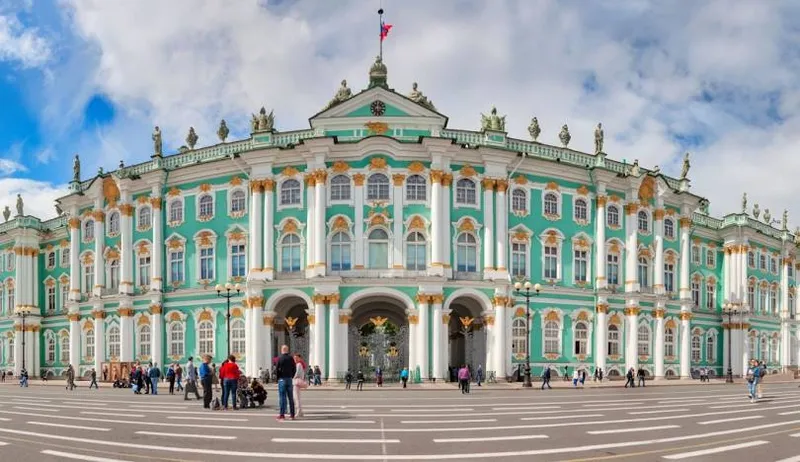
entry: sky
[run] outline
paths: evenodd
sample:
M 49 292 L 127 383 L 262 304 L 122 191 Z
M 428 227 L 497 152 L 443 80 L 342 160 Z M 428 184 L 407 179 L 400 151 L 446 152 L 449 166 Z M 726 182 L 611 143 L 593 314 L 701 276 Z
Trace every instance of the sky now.
M 383 47 L 391 87 L 406 94 L 414 81 L 449 119 L 449 128 L 478 130 L 481 116 L 494 105 L 506 117 L 509 136 L 526 139 L 530 118 L 537 116 L 543 131 L 538 141 L 557 145 L 561 124 L 568 123 L 572 137 L 570 147 L 592 153 L 594 125 L 603 122 L 608 156 L 679 175 L 683 154 L 690 151 L 692 191 L 711 200 L 710 212 L 716 216 L 739 211 L 742 193 L 777 217 L 788 208 L 791 225 L 800 224 L 800 206 L 792 208 L 800 194 L 800 183 L 791 172 L 800 172 L 800 1 L 521 0 L 338 0 L 334 2 L 290 0 L 142 0 L 122 2 L 99 0 L 0 0 L 0 207 L 13 204 L 17 192 L 25 199 L 26 213 L 48 218 L 55 215 L 53 200 L 65 193 L 74 154 L 81 155 L 84 178 L 98 171 L 148 160 L 152 150 L 151 134 L 154 124 L 162 128 L 165 152 L 175 152 L 183 143 L 190 125 L 196 128 L 200 146 L 216 143 L 215 129 L 224 117 L 234 140 L 248 136 L 250 114 L 264 106 L 275 111 L 277 130 L 302 129 L 334 94 L 343 78 L 355 92 L 367 87 L 368 69 L 378 51 L 378 6 L 386 11 L 385 20 L 394 26 Z

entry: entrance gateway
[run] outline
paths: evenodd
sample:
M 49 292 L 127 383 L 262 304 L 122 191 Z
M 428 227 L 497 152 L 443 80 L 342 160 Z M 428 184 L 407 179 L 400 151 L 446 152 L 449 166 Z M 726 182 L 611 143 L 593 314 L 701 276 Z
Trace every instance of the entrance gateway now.
M 409 366 L 409 329 L 405 308 L 396 300 L 383 297 L 371 297 L 363 302 L 354 304 L 352 310 L 353 315 L 348 326 L 348 369 L 355 376 L 360 370 L 368 381 L 374 380 L 378 369 L 382 371 L 384 381 L 398 381 L 402 369 Z

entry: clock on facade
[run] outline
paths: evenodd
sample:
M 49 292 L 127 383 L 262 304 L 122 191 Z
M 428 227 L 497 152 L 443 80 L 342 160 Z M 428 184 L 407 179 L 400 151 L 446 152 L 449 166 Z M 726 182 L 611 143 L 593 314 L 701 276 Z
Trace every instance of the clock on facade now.
M 382 116 L 385 112 L 386 107 L 384 103 L 381 101 L 375 101 L 371 103 L 370 108 L 372 114 L 376 116 Z

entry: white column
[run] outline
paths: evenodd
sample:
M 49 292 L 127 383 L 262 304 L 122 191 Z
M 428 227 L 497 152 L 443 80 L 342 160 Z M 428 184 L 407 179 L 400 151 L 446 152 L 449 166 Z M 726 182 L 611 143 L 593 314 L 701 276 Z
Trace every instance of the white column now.
M 121 235 L 120 242 L 120 271 L 119 294 L 134 294 L 133 262 L 134 254 L 132 241 L 133 235 L 132 223 L 135 207 L 127 201 L 130 199 L 128 191 L 122 191 L 121 196 L 123 203 L 119 206 L 120 212 L 120 231 Z
M 408 369 L 410 374 L 414 374 L 419 363 L 419 350 L 420 352 L 419 343 L 419 321 L 418 310 L 414 309 L 413 311 L 407 310 L 407 319 L 409 332 L 408 351 Z
M 153 223 L 152 232 L 153 244 L 152 248 L 151 285 L 151 291 L 161 291 L 163 287 L 163 258 L 165 245 L 163 235 L 163 221 L 162 200 L 160 196 L 161 186 L 158 185 L 153 187 L 151 202 Z
M 106 360 L 105 353 L 105 314 L 101 301 L 101 303 L 95 305 L 92 314 L 94 318 L 94 340 L 95 344 L 94 363 L 94 367 L 99 377 L 102 377 L 102 368 L 103 364 Z M 111 372 L 109 369 L 109 375 Z
M 128 307 L 125 308 L 121 307 L 118 309 L 120 324 L 120 361 L 125 362 L 133 361 L 135 356 L 134 349 L 134 334 L 133 313 L 133 309 Z
M 34 338 L 33 325 L 26 324 L 25 329 L 23 333 L 25 341 L 25 346 L 23 354 L 25 355 L 25 365 L 28 372 L 29 376 L 34 376 L 36 371 L 35 366 L 35 362 L 33 352 L 35 345 Z
M 80 260 L 79 260 L 81 236 L 80 237 L 81 227 L 81 220 L 74 216 L 69 220 L 70 252 L 70 284 L 69 301 L 80 301 Z M 91 293 L 91 288 L 86 289 Z
M 654 219 L 653 225 L 654 231 L 654 244 L 655 248 L 654 269 L 654 288 L 656 294 L 665 294 L 664 277 L 664 259 L 663 236 L 663 224 L 664 210 L 659 202 L 653 215 Z
M 325 170 L 318 170 L 314 173 L 315 177 L 315 216 L 314 220 L 315 234 L 314 238 L 315 246 L 314 254 L 315 260 L 315 274 L 318 276 L 325 276 L 327 267 L 326 248 L 327 225 L 326 222 L 326 182 L 327 174 Z
M 264 357 L 265 361 L 259 366 L 268 372 L 271 370 L 272 358 L 276 355 L 272 348 L 272 342 L 274 318 L 274 313 L 270 312 L 265 314 L 262 320 L 263 325 L 264 345 Z
M 625 309 L 626 327 L 625 357 L 626 371 L 632 368 L 636 369 L 638 365 L 637 343 L 638 337 L 638 321 L 639 307 L 629 307 Z
M 783 372 L 787 372 L 791 362 L 791 339 L 790 326 L 791 320 L 789 302 L 789 266 L 792 262 L 788 255 L 782 258 L 780 289 L 781 289 L 780 300 L 781 309 L 780 313 L 781 325 L 780 348 L 780 359 Z
M 364 189 L 363 185 L 365 176 L 360 173 L 353 174 L 354 186 L 354 200 L 355 204 L 354 217 L 355 251 L 355 260 L 354 269 L 359 270 L 365 268 L 364 253 Z
M 105 269 L 104 254 L 105 246 L 104 242 L 105 236 L 105 228 L 104 223 L 105 215 L 102 210 L 102 199 L 98 199 L 95 205 L 96 209 L 93 214 L 95 222 L 94 239 L 95 237 L 95 269 L 94 267 L 95 286 L 92 291 L 96 296 L 100 296 L 101 289 L 105 287 Z M 74 366 L 77 368 L 77 364 Z
M 419 321 L 417 339 L 417 364 L 420 370 L 420 375 L 422 379 L 427 380 L 430 378 L 429 367 L 429 350 L 430 342 L 429 335 L 430 317 L 428 304 L 430 300 L 430 296 L 422 294 L 418 294 L 417 299 L 417 306 Z
M 161 304 L 155 303 L 150 306 L 151 341 L 151 359 L 154 364 L 156 364 L 163 369 L 165 357 L 163 351 L 164 322 L 162 314 L 163 309 Z
M 250 371 L 250 376 L 257 376 L 259 368 L 264 368 L 264 370 L 268 370 L 267 366 L 269 362 L 265 360 L 265 345 L 268 340 L 264 337 L 263 308 L 262 302 L 263 298 L 258 296 L 251 298 L 250 309 L 249 308 L 251 326 L 249 332 L 251 338 L 246 340 L 246 345 L 250 345 L 249 352 L 250 355 L 247 361 Z
M 690 311 L 682 310 L 680 314 L 680 379 L 691 379 L 691 363 L 690 361 L 691 343 L 690 320 L 692 316 Z
M 250 182 L 250 189 L 251 195 L 249 215 L 248 219 L 249 223 L 249 261 L 248 265 L 249 269 L 254 269 L 261 270 L 267 265 L 263 264 L 263 259 L 264 253 L 262 246 L 265 241 L 261 231 L 266 231 L 262 218 L 264 193 L 264 181 L 252 179 Z
M 607 287 L 606 262 L 606 240 L 605 236 L 606 224 L 606 208 L 607 196 L 603 195 L 598 195 L 596 199 L 597 208 L 596 211 L 596 229 L 595 234 L 596 238 L 595 255 L 595 264 L 596 288 L 600 289 Z M 598 367 L 605 369 L 605 366 L 600 366 L 598 361 Z M 605 365 L 605 360 L 602 361 Z
M 15 284 L 14 288 L 15 292 L 15 306 L 7 307 L 7 312 L 11 314 L 15 313 L 16 307 L 20 307 L 26 305 L 26 291 L 28 285 L 25 280 L 24 266 L 26 259 L 24 255 L 27 251 L 25 246 L 18 246 L 14 248 L 15 254 Z
M 23 333 L 21 324 L 19 325 L 15 325 L 14 348 L 14 375 L 17 376 L 19 375 L 22 367 L 22 360 L 23 356 L 22 345 L 22 339 Z
M 403 188 L 405 175 L 398 173 L 392 175 L 393 185 L 393 214 L 392 218 L 393 222 L 392 268 L 397 269 L 404 269 L 403 248 L 403 211 L 404 199 Z
M 443 216 L 443 226 L 441 232 L 442 245 L 440 249 L 441 261 L 446 274 L 452 274 L 452 264 L 451 251 L 452 247 L 451 238 L 451 194 L 452 174 L 445 173 L 442 179 L 441 202 L 441 209 Z
M 483 238 L 484 264 L 484 279 L 490 279 L 492 275 L 488 272 L 494 272 L 495 269 L 494 262 L 494 196 L 495 180 L 490 178 L 484 178 L 482 182 L 483 190 L 483 213 L 484 211 L 483 228 L 484 234 Z M 486 370 L 489 371 L 489 365 L 487 361 Z
M 274 181 L 270 179 L 263 180 L 264 190 L 264 208 L 263 231 L 264 252 L 263 267 L 263 271 L 267 273 L 267 278 L 272 280 L 274 271 L 274 252 L 275 246 L 274 237 Z M 269 357 L 269 364 L 271 368 L 271 357 Z
M 305 179 L 306 183 L 307 216 L 306 221 L 306 247 L 306 263 L 307 275 L 310 269 L 310 275 L 313 276 L 313 271 L 315 260 L 314 249 L 315 251 L 315 230 L 316 232 L 315 221 L 316 216 L 315 209 L 315 180 L 313 175 L 307 175 Z
M 723 304 L 732 301 L 734 282 L 736 279 L 736 273 L 738 270 L 736 258 L 736 255 L 732 253 L 732 246 L 725 246 L 723 249 L 723 269 L 722 300 Z
M 680 320 L 680 375 L 682 379 L 691 379 L 691 335 L 690 320 L 692 316 L 691 309 L 692 304 L 691 297 L 691 290 L 689 274 L 690 252 L 690 237 L 691 217 L 685 216 L 680 218 L 681 254 L 681 262 L 679 288 L 681 305 Z
M 750 357 L 749 354 L 750 349 L 748 344 L 752 341 L 757 342 L 756 338 L 751 339 L 748 334 L 749 334 L 748 330 L 744 328 L 740 325 L 738 330 L 734 332 L 735 338 L 734 336 L 735 342 L 738 347 L 738 356 L 741 360 L 738 365 L 734 364 L 734 373 L 737 375 L 744 376 L 749 366 Z M 756 343 L 755 347 L 757 350 L 758 346 Z M 749 324 L 746 321 L 745 324 Z
M 339 313 L 337 321 L 338 337 L 337 341 L 338 349 L 338 367 L 340 368 L 340 372 L 350 370 L 349 359 L 349 331 L 350 311 L 347 311 L 339 309 Z M 334 299 L 338 306 L 339 299 L 338 295 L 334 295 Z
M 483 326 L 486 332 L 485 340 L 486 344 L 485 355 L 483 369 L 485 372 L 485 377 L 488 377 L 489 371 L 496 371 L 495 364 L 495 344 L 496 340 L 495 321 L 495 310 L 482 312 Z
M 29 268 L 31 268 L 31 273 L 27 279 L 29 285 L 32 291 L 32 298 L 29 304 L 39 309 L 39 291 L 40 287 L 39 270 L 39 257 L 38 259 L 39 252 L 37 248 L 33 249 L 32 255 L 29 259 Z
M 635 202 L 630 202 L 625 206 L 626 214 L 626 222 L 625 226 L 626 238 L 626 244 L 625 287 L 625 292 L 635 292 L 638 286 L 637 277 L 638 247 L 638 238 L 637 233 L 638 229 L 637 222 L 638 204 Z
M 255 338 L 253 330 L 253 314 L 250 305 L 251 300 L 248 296 L 244 302 L 245 341 L 244 364 L 244 371 L 245 375 L 252 376 L 255 357 L 253 350 L 255 346 Z
M 81 350 L 80 319 L 80 315 L 77 313 L 71 313 L 68 315 L 69 323 L 69 340 L 70 338 L 69 358 L 70 364 L 76 369 L 76 374 L 78 373 L 78 369 L 81 363 Z M 15 347 L 15 354 L 17 354 L 18 349 Z
M 723 343 L 723 373 L 727 375 L 727 368 L 730 363 L 733 370 L 733 364 L 731 361 L 729 364 L 729 358 L 734 354 L 733 347 L 733 342 L 731 326 L 727 321 L 727 317 L 723 317 L 723 335 L 722 339 Z M 728 350 L 729 340 L 731 347 L 731 354 L 730 356 Z
M 325 296 L 320 294 L 315 294 L 313 302 L 313 314 L 308 316 L 311 339 L 311 343 L 309 349 L 311 358 L 309 360 L 309 367 L 319 366 L 323 377 L 326 377 L 325 350 L 326 345 L 325 332 Z
M 33 346 L 32 356 L 33 354 L 33 370 L 29 372 L 31 376 L 41 377 L 41 344 L 40 325 L 36 325 L 31 333 L 33 340 L 32 342 Z
M 330 335 L 328 342 L 329 361 L 328 365 L 327 376 L 327 381 L 336 381 L 338 372 L 343 372 L 341 360 L 341 339 L 339 325 L 339 296 L 337 294 L 328 296 L 329 307 L 328 310 L 328 317 L 327 322 Z
M 493 350 L 494 356 L 492 360 L 495 373 L 497 380 L 500 381 L 508 376 L 507 364 L 508 362 L 507 340 L 508 336 L 508 320 L 509 314 L 507 306 L 507 298 L 502 296 L 496 296 L 494 300 L 494 308 L 495 312 L 494 325 L 494 343 Z
M 444 221 L 444 217 L 442 211 L 441 184 L 443 172 L 439 170 L 431 170 L 430 174 L 431 184 L 431 212 L 430 216 L 431 220 L 431 259 L 432 273 L 437 274 L 443 274 L 443 270 L 442 251 L 441 251 L 444 228 L 449 225 Z
M 497 242 L 496 257 L 496 269 L 498 273 L 508 273 L 507 264 L 508 222 L 508 210 L 506 196 L 506 191 L 508 187 L 508 181 L 505 179 L 498 179 L 496 182 L 497 189 L 496 198 L 496 238 Z M 491 245 L 491 243 L 486 243 L 486 245 Z
M 604 296 L 603 298 L 599 299 L 596 308 L 596 313 L 594 330 L 595 350 L 595 365 L 602 370 L 604 374 L 607 374 L 606 366 L 607 362 L 607 321 L 608 303 Z
M 679 219 L 680 225 L 680 240 L 681 248 L 680 271 L 679 290 L 680 300 L 688 300 L 691 304 L 691 291 L 689 270 L 691 257 L 690 252 L 690 236 L 691 218 L 687 217 L 683 217 Z
M 655 333 L 654 356 L 655 376 L 658 380 L 664 377 L 664 352 L 664 338 L 665 334 L 664 321 L 665 310 L 664 301 L 659 300 L 655 313 Z

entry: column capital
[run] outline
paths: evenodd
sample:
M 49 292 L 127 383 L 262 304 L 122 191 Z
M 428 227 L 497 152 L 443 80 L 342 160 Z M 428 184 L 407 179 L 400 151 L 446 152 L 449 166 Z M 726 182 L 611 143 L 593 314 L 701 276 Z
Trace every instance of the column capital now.
M 442 294 L 431 294 L 430 297 L 430 303 L 433 304 L 442 304 L 444 300 L 444 295 Z
M 596 306 L 596 312 L 599 313 L 606 314 L 608 313 L 609 305 L 606 303 L 598 303 Z
M 350 314 L 344 313 L 340 313 L 338 319 L 339 324 L 347 324 L 350 322 L 351 318 Z M 409 318 L 409 323 L 411 323 L 410 319 Z
M 365 175 L 361 173 L 356 173 L 352 176 L 354 184 L 357 187 L 362 186 L 364 185 Z
M 150 199 L 150 203 L 153 209 L 158 210 L 162 209 L 163 199 L 160 197 L 155 197 Z
M 96 310 L 91 312 L 92 316 L 97 320 L 100 320 L 105 318 L 106 316 L 106 312 L 101 310 Z
M 679 222 L 681 228 L 685 228 L 687 229 L 690 227 L 692 222 L 691 217 L 689 217 L 683 216 L 685 217 L 680 217 Z
M 81 221 L 80 218 L 74 217 L 73 217 L 68 220 L 68 225 L 71 230 L 73 229 L 78 230 L 79 230 L 81 225 Z
M 508 180 L 504 179 L 498 179 L 496 180 L 496 184 L 497 192 L 500 193 L 505 193 L 508 188 Z
M 150 314 L 154 315 L 158 315 L 162 314 L 163 310 L 162 304 L 158 303 L 154 303 L 149 306 L 149 310 Z
M 270 178 L 266 178 L 266 179 L 261 180 L 261 185 L 262 183 L 263 190 L 265 193 L 273 191 L 275 186 L 275 182 L 274 180 Z
M 493 192 L 495 188 L 496 184 L 496 180 L 492 178 L 482 178 L 481 182 L 484 192 Z
M 122 317 L 132 317 L 135 311 L 131 308 L 119 308 L 117 311 L 119 316 Z
M 312 297 L 312 302 L 316 305 L 321 304 L 325 304 L 327 299 L 327 296 L 323 294 L 314 294 Z
M 443 187 L 447 187 L 451 185 L 453 179 L 453 175 L 449 173 L 444 173 L 442 176 L 442 185 Z
M 687 311 L 681 311 L 679 315 L 680 320 L 683 321 L 687 321 L 691 320 L 693 316 L 691 312 Z
M 626 214 L 629 215 L 635 214 L 638 212 L 639 204 L 636 202 L 630 202 L 626 204 L 625 203 L 624 209 Z
M 134 211 L 135 207 L 131 204 L 130 203 L 127 203 L 119 205 L 119 209 L 122 216 L 131 217 L 133 216 Z
M 597 207 L 603 207 L 607 204 L 608 198 L 607 196 L 603 195 L 599 195 L 597 196 L 596 197 L 596 203 Z
M 69 313 L 67 317 L 70 322 L 76 322 L 80 321 L 80 314 L 78 313 Z
M 422 293 L 418 293 L 416 296 L 416 301 L 420 304 L 425 304 L 429 303 L 430 299 L 430 296 L 426 294 Z
M 485 315 L 483 318 L 484 324 L 488 326 L 493 326 L 495 321 L 495 316 L 493 315 Z
M 105 218 L 105 214 L 102 210 L 98 209 L 97 209 L 93 211 L 92 210 L 91 214 L 93 218 L 97 223 L 103 223 Z
M 262 324 L 265 326 L 273 326 L 275 318 L 275 316 L 271 314 L 269 314 L 262 317 Z
M 411 325 L 417 325 L 419 321 L 418 315 L 414 314 L 415 315 L 408 315 L 408 323 Z
M 437 170 L 433 169 L 429 171 L 430 179 L 430 180 L 432 184 L 439 183 L 441 183 L 443 178 L 444 172 L 441 170 Z
M 252 179 L 249 184 L 250 185 L 250 189 L 252 193 L 259 194 L 264 192 L 264 180 Z
M 335 294 L 330 294 L 326 296 L 326 300 L 328 304 L 334 304 L 338 305 L 340 301 L 340 294 L 338 293 L 333 293 Z
M 629 307 L 626 307 L 623 311 L 625 316 L 638 316 L 640 312 L 640 308 L 637 306 L 633 306 Z
M 662 208 L 658 208 L 654 210 L 653 215 L 654 220 L 663 220 L 665 216 L 665 210 Z
M 403 186 L 403 184 L 405 180 L 405 174 L 400 173 L 396 173 L 392 175 L 393 185 L 396 186 Z
M 656 309 L 651 312 L 652 316 L 657 319 L 662 319 L 665 317 L 665 313 L 666 313 L 664 309 Z
M 494 305 L 503 307 L 508 305 L 510 301 L 510 297 L 502 295 L 495 295 L 493 298 Z
M 313 176 L 316 184 L 318 184 L 322 186 L 324 186 L 327 179 L 327 171 L 323 169 L 318 169 L 312 173 Z

